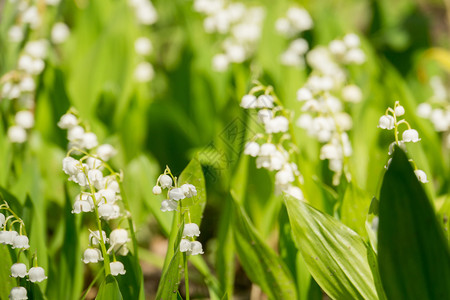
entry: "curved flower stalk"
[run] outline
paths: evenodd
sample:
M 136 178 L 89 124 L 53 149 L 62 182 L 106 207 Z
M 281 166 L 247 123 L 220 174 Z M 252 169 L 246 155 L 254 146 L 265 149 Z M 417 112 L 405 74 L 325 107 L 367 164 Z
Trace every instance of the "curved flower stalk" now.
M 350 64 L 362 64 L 366 58 L 359 46 L 359 37 L 354 34 L 347 34 L 343 40 L 335 40 L 330 43 L 328 48 L 322 47 L 313 48 L 307 55 L 307 62 L 312 68 L 312 72 L 308 78 L 306 84 L 297 91 L 297 100 L 302 103 L 302 112 L 296 124 L 306 130 L 308 134 L 316 138 L 322 145 L 320 152 L 320 159 L 329 161 L 329 169 L 334 172 L 333 184 L 338 185 L 343 172 L 349 181 L 351 177 L 348 169 L 348 159 L 352 154 L 352 147 L 347 133 L 353 126 L 351 116 L 344 110 L 347 104 L 356 103 L 362 101 L 362 92 L 358 86 L 351 84 L 347 84 L 348 77 L 344 66 Z
M 264 8 L 259 6 L 247 7 L 241 2 L 233 2 L 225 0 L 194 0 L 194 9 L 198 12 L 203 13 L 206 17 L 203 24 L 204 28 L 207 33 L 217 33 L 224 36 L 221 46 L 223 52 L 215 55 L 212 60 L 213 69 L 218 72 L 223 72 L 227 70 L 230 63 L 241 63 L 252 58 L 257 49 L 257 46 L 261 35 L 262 25 L 265 15 Z
M 384 115 L 380 117 L 378 127 L 382 129 L 390 130 L 394 130 L 395 141 L 390 144 L 388 154 L 393 155 L 394 145 L 396 145 L 405 149 L 405 143 L 415 143 L 420 141 L 419 135 L 416 130 L 411 128 L 410 124 L 404 119 L 400 119 L 405 113 L 404 107 L 400 105 L 399 101 L 395 101 L 394 108 L 388 107 Z M 414 171 L 419 181 L 423 183 L 427 183 L 428 182 L 426 173 L 422 170 L 418 169 L 414 161 L 410 159 L 414 166 Z M 403 131 L 401 136 L 402 138 L 400 141 L 399 137 L 400 133 L 399 128 L 402 123 L 408 128 Z M 388 168 L 392 158 L 391 157 L 385 167 Z
M 97 226 L 94 230 L 90 230 L 89 241 L 89 247 L 85 251 L 82 261 L 87 264 L 103 261 L 106 274 L 118 275 L 126 272 L 122 263 L 116 260 L 116 255 L 126 256 L 129 252 L 127 244 L 130 240 L 128 233 L 129 230 L 135 243 L 134 232 L 128 205 L 121 193 L 122 174 L 113 170 L 107 161 L 116 154 L 116 150 L 109 144 L 98 145 L 97 136 L 92 132 L 88 132 L 73 112 L 69 112 L 62 116 L 58 124 L 59 128 L 68 129 L 69 151 L 63 161 L 63 170 L 69 177 L 69 181 L 73 181 L 81 187 L 81 193 L 75 197 L 72 213 L 76 214 L 83 213 L 90 213 L 94 215 Z M 115 229 L 111 231 L 108 238 L 106 233 L 103 229 L 103 222 L 108 222 L 110 227 Z M 128 219 L 129 229 L 121 229 L 121 222 Z M 137 249 L 133 244 L 134 252 Z
M 24 143 L 27 139 L 28 131 L 35 126 L 34 113 L 37 79 L 43 71 L 46 65 L 45 61 L 48 55 L 48 49 L 50 45 L 57 45 L 63 43 L 68 38 L 70 31 L 67 25 L 61 22 L 55 22 L 55 18 L 50 18 L 53 23 L 48 24 L 44 24 L 44 19 L 48 13 L 55 13 L 56 10 L 51 7 L 58 5 L 60 1 L 54 0 L 49 0 L 44 3 L 48 6 L 42 5 L 38 5 L 38 1 L 29 1 L 21 0 L 16 3 L 18 13 L 15 19 L 15 23 L 8 29 L 8 36 L 12 45 L 16 45 L 23 44 L 15 69 L 8 72 L 0 78 L 1 92 L 1 99 L 4 101 L 11 101 L 9 105 L 15 114 L 11 121 L 12 125 L 8 128 L 7 136 L 12 143 Z M 52 28 L 48 33 L 45 28 Z
M 293 6 L 288 9 L 285 17 L 277 19 L 275 26 L 276 30 L 281 34 L 290 39 L 290 43 L 287 49 L 280 55 L 280 60 L 283 65 L 299 67 L 304 67 L 305 63 L 304 56 L 308 50 L 309 47 L 307 41 L 299 36 L 304 32 L 313 28 L 313 21 L 308 11 L 303 8 Z
M 197 190 L 195 186 L 188 183 L 178 186 L 177 177 L 173 176 L 169 167 L 167 165 L 164 173 L 158 177 L 156 184 L 153 188 L 153 193 L 156 195 L 163 193 L 163 190 L 167 190 L 165 193 L 167 199 L 162 201 L 160 210 L 164 212 L 176 211 L 180 212 L 180 216 L 181 220 L 184 225 L 182 236 L 178 250 L 184 254 L 184 267 L 185 277 L 186 299 L 189 299 L 189 287 L 187 257 L 195 255 L 204 254 L 202 244 L 195 239 L 200 236 L 200 232 L 198 224 L 192 222 L 190 214 L 190 206 L 195 205 L 195 201 L 197 194 Z M 186 201 L 191 198 L 191 201 Z
M 445 148 L 450 149 L 450 98 L 448 92 L 445 87 L 440 77 L 435 76 L 431 78 L 430 83 L 433 90 L 433 94 L 431 98 L 426 102 L 420 104 L 417 108 L 417 113 L 420 117 L 428 119 L 431 121 L 436 131 L 442 133 L 443 145 Z
M 12 210 L 6 201 L 0 205 L 0 244 L 10 245 L 12 249 L 17 249 L 16 262 L 11 267 L 11 274 L 10 276 L 18 279 L 28 277 L 27 280 L 33 283 L 40 282 L 46 279 L 45 270 L 37 265 L 37 255 L 33 254 L 30 261 L 30 266 L 29 270 L 25 263 L 20 262 L 20 258 L 21 254 L 28 250 L 30 246 L 29 243 L 25 228 L 25 224 L 21 218 Z M 10 292 L 9 299 L 11 300 L 28 299 L 26 287 L 19 286 L 13 288 Z M 17 224 L 19 225 L 19 231 L 15 231 Z
M 250 90 L 248 94 L 243 96 L 240 105 L 245 109 L 252 109 L 257 111 L 258 119 L 260 123 L 264 126 L 265 133 L 256 135 L 245 145 L 244 154 L 256 157 L 257 168 L 264 168 L 270 171 L 275 171 L 275 192 L 288 194 L 300 200 L 304 199 L 302 190 L 300 188 L 303 180 L 296 163 L 293 158 L 297 151 L 296 145 L 293 141 L 292 127 L 290 123 L 290 112 L 284 108 L 279 100 L 276 96 L 271 86 L 264 86 L 258 83 Z
M 153 66 L 148 60 L 149 55 L 153 52 L 153 46 L 151 40 L 145 36 L 141 36 L 136 39 L 134 45 L 135 51 L 138 57 L 138 63 L 134 71 L 134 77 L 137 82 L 148 82 L 153 79 L 155 74 Z M 157 21 L 158 17 L 157 13 L 151 1 L 147 0 L 129 0 L 129 4 L 134 10 L 136 18 L 137 23 L 141 26 L 149 26 L 153 24 Z

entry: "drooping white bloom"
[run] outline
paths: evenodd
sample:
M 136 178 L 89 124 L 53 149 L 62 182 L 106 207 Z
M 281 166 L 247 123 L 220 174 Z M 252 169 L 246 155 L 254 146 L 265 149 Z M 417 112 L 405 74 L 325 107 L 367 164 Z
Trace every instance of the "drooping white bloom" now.
M 6 244 L 13 245 L 13 242 L 16 236 L 18 236 L 18 233 L 15 231 L 0 231 L 0 244 Z
M 63 171 L 68 175 L 74 175 L 78 174 L 81 170 L 83 166 L 82 166 L 81 162 L 69 156 L 64 158 L 62 163 L 63 167 Z
M 74 214 L 78 214 L 82 212 L 91 212 L 93 209 L 91 205 L 88 201 L 82 200 L 78 200 L 74 202 L 73 209 L 71 212 Z
M 51 33 L 51 40 L 56 44 L 61 44 L 65 42 L 69 36 L 70 34 L 70 29 L 65 23 L 59 22 L 53 25 Z
M 81 142 L 83 139 L 85 132 L 84 128 L 80 126 L 75 126 L 71 128 L 68 131 L 67 137 L 69 141 L 74 142 Z
M 96 263 L 100 261 L 103 261 L 103 258 L 100 250 L 96 248 L 87 248 L 84 252 L 82 261 L 86 264 L 91 263 Z
M 272 133 L 287 132 L 289 128 L 289 121 L 283 116 L 278 116 L 270 120 L 265 123 L 265 127 L 266 133 Z
M 117 153 L 117 152 L 112 145 L 108 144 L 101 144 L 97 149 L 97 154 L 101 160 L 107 161 Z
M 159 182 L 161 186 L 161 188 L 165 189 L 166 188 L 170 188 L 172 185 L 173 181 L 171 177 L 168 175 L 164 174 L 159 177 Z
M 43 59 L 46 57 L 47 53 L 48 42 L 44 39 L 39 39 L 41 40 L 36 40 L 28 42 L 25 46 L 25 52 L 35 58 Z
M 127 230 L 123 229 L 114 229 L 111 233 L 109 238 L 110 240 L 110 244 L 113 245 L 122 245 L 127 243 L 129 239 L 128 238 L 128 234 Z
M 379 123 L 378 127 L 382 129 L 386 129 L 390 130 L 394 128 L 395 127 L 394 123 L 394 119 L 392 116 L 388 115 L 384 115 L 379 118 Z
M 347 47 L 343 40 L 334 40 L 329 43 L 328 48 L 332 54 L 339 57 L 339 56 L 343 56 L 346 52 L 347 51 Z
M 19 235 L 15 237 L 14 238 L 12 246 L 13 249 L 27 249 L 30 247 L 29 244 L 29 240 L 27 236 L 23 235 Z
M 420 182 L 425 183 L 427 183 L 428 182 L 426 173 L 422 170 L 415 170 L 414 172 Z
M 143 56 L 150 54 L 153 48 L 152 45 L 151 40 L 146 37 L 141 37 L 137 39 L 136 38 L 135 45 L 134 43 L 136 53 Z
M 300 101 L 305 101 L 313 99 L 313 96 L 311 92 L 308 88 L 304 87 L 301 87 L 297 92 L 297 100 Z
M 115 261 L 110 263 L 111 274 L 114 276 L 120 275 L 124 275 L 126 272 L 123 263 L 119 261 Z
M 258 96 L 256 103 L 256 107 L 259 108 L 273 108 L 274 104 L 273 105 L 274 99 L 271 95 L 267 95 L 263 94 L 263 95 Z
M 140 63 L 139 63 L 134 72 L 134 76 L 137 81 L 140 82 L 147 82 L 153 79 L 155 73 L 152 65 L 148 62 L 142 62 Z
M 248 94 L 250 95 L 245 95 L 242 97 L 240 106 L 246 109 L 255 108 L 257 105 L 257 100 L 256 96 L 252 95 Z
M 98 142 L 96 134 L 91 132 L 86 132 L 88 133 L 83 134 L 81 144 L 82 147 L 87 149 L 91 149 L 97 146 L 98 144 Z
M 10 128 L 9 126 L 7 133 L 9 140 L 13 143 L 23 143 L 26 141 L 27 135 L 26 130 L 23 128 L 19 126 L 11 126 Z
M 405 110 L 403 106 L 399 105 L 396 108 L 395 106 L 394 112 L 397 117 L 401 116 L 405 114 Z
M 78 120 L 76 116 L 72 114 L 68 113 L 66 114 L 64 114 L 60 119 L 57 125 L 62 129 L 70 129 L 78 125 Z
M 264 124 L 273 118 L 273 111 L 269 109 L 262 109 L 258 111 L 258 118 L 260 122 Z
M 100 244 L 100 237 L 98 229 L 97 231 L 94 231 L 89 234 L 89 240 L 91 245 L 96 246 Z M 106 243 L 108 240 L 107 236 L 105 232 L 106 231 L 102 231 L 103 241 Z
M 342 90 L 342 96 L 344 100 L 353 103 L 357 103 L 361 101 L 363 96 L 361 89 L 358 86 L 354 85 L 346 85 Z
M 200 231 L 198 225 L 194 223 L 188 223 L 184 225 L 183 234 L 183 236 L 192 237 L 197 236 L 197 238 L 200 234 Z
M 115 212 L 113 204 L 105 203 L 99 205 L 98 210 L 99 217 L 104 219 L 107 220 L 113 219 L 115 216 Z
M 17 25 L 13 25 L 9 30 L 8 32 L 8 36 L 11 42 L 13 42 L 17 43 L 22 41 L 24 36 L 24 35 L 23 31 L 21 27 Z
M 197 191 L 195 186 L 191 184 L 183 184 L 180 188 L 184 194 L 185 196 L 185 197 L 189 198 L 193 197 L 197 195 Z
M 417 131 L 414 129 L 408 129 L 404 131 L 402 135 L 403 142 L 415 142 L 413 143 L 420 141 L 419 135 Z
M 21 263 L 16 263 L 11 266 L 11 276 L 17 278 L 17 277 L 24 278 L 27 274 L 27 268 L 25 264 Z
M 178 206 L 178 202 L 174 200 L 168 199 L 167 200 L 163 200 L 161 203 L 161 208 L 159 209 L 163 212 L 170 211 L 174 211 L 176 210 Z
M 417 108 L 417 114 L 421 117 L 425 118 L 429 118 L 432 112 L 432 108 L 430 104 L 428 103 L 421 103 Z
M 116 201 L 117 200 L 115 191 L 109 188 L 105 188 L 107 189 L 102 189 L 98 191 L 99 198 L 96 200 L 100 203 L 105 203 L 114 204 Z
M 45 276 L 45 272 L 43 268 L 41 267 L 31 267 L 28 273 L 29 279 L 29 281 L 34 282 L 41 282 L 46 279 L 47 279 L 47 276 Z
M 181 239 L 180 244 L 180 252 L 187 252 L 191 251 L 191 242 L 189 240 L 185 239 Z
M 345 44 L 348 48 L 355 48 L 360 46 L 360 41 L 359 36 L 353 33 L 349 33 L 344 36 L 343 40 Z
M 35 90 L 36 86 L 35 82 L 31 76 L 27 75 L 25 75 L 20 82 L 19 86 L 21 91 L 24 92 L 32 92 Z M 33 119 L 33 123 L 34 125 L 34 121 Z
M 227 70 L 230 62 L 227 55 L 222 53 L 214 55 L 214 56 L 212 60 L 212 66 L 215 71 L 219 72 L 223 72 Z
M 15 118 L 16 124 L 21 127 L 27 129 L 29 129 L 33 127 L 34 125 L 34 116 L 32 112 L 25 110 L 24 110 L 16 113 Z
M 27 295 L 27 291 L 24 287 L 18 286 L 20 287 L 13 287 L 10 292 L 9 299 L 10 300 L 24 300 L 28 299 Z
M 162 193 L 162 190 L 160 186 L 157 185 L 153 187 L 152 191 L 154 195 L 158 195 Z
M 29 24 L 32 29 L 33 29 L 37 28 L 40 24 L 41 23 L 41 19 L 38 11 L 37 6 L 30 6 L 23 12 L 22 17 L 22 22 L 26 24 Z
M 254 142 L 249 142 L 245 144 L 244 154 L 249 155 L 253 157 L 259 156 L 258 155 L 260 151 L 260 147 L 258 143 Z
M 304 198 L 303 193 L 299 187 L 293 186 L 289 186 L 287 190 L 284 192 L 291 196 L 299 200 L 303 200 Z
M 168 192 L 168 196 L 170 200 L 174 200 L 178 201 L 184 199 L 186 197 L 182 189 L 180 188 L 173 188 Z
M 191 249 L 189 254 L 192 255 L 204 254 L 203 250 L 202 245 L 199 241 L 192 241 L 190 247 L 191 245 Z

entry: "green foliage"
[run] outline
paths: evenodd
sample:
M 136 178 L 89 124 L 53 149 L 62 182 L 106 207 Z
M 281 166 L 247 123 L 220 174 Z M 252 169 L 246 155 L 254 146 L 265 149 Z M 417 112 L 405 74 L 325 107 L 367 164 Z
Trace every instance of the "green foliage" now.
M 104 280 L 100 286 L 96 299 L 99 300 L 123 300 L 122 295 L 118 284 L 116 280 L 112 275 L 108 275 Z

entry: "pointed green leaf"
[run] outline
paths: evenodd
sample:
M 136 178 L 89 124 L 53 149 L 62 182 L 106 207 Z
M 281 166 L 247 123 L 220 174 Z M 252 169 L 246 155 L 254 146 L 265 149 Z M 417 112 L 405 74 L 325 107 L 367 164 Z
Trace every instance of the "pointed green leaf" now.
M 313 208 L 310 205 L 287 196 L 286 203 L 294 239 L 305 260 L 311 274 L 322 289 L 333 299 L 378 299 L 377 294 L 367 256 L 367 247 L 362 238 L 349 228 L 337 220 Z
M 268 295 L 270 299 L 297 299 L 297 293 L 293 279 L 288 269 L 282 260 L 260 237 L 242 208 L 235 203 L 234 208 L 234 216 L 232 224 L 233 228 L 233 234 L 238 255 L 241 263 L 246 273 L 253 282 L 259 285 L 264 292 Z
M 427 197 L 422 185 L 418 180 L 406 155 L 401 149 L 396 148 L 390 165 L 384 177 L 380 195 L 378 246 L 378 252 L 380 275 L 388 299 L 450 299 L 450 255 L 448 245 L 436 217 L 434 209 Z
M 96 300 L 121 300 L 123 299 L 120 291 L 119 286 L 116 280 L 112 275 L 108 275 L 105 279 L 100 286 L 99 291 L 97 295 Z
M 353 182 L 349 182 L 347 186 L 340 211 L 341 211 L 341 221 L 346 225 L 352 229 L 361 236 L 365 238 L 367 237 L 367 233 L 365 228 L 365 224 L 367 213 L 369 209 L 371 201 L 371 197 L 367 195 L 364 191 L 357 187 Z

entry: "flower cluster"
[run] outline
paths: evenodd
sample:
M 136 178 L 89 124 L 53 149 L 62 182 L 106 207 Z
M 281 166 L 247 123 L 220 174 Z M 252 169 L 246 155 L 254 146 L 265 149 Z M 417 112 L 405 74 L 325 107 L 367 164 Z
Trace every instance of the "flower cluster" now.
M 348 79 L 344 65 L 351 63 L 361 64 L 366 57 L 359 47 L 359 38 L 354 34 L 347 34 L 343 40 L 335 40 L 331 42 L 328 48 L 322 47 L 316 47 L 307 54 L 307 61 L 313 70 L 304 86 L 297 91 L 297 100 L 302 103 L 301 109 L 302 113 L 297 120 L 297 125 L 306 130 L 309 135 L 315 137 L 319 142 L 324 144 L 320 151 L 320 159 L 329 161 L 329 169 L 334 172 L 333 185 L 339 184 L 342 173 L 349 177 L 349 172 L 346 172 L 346 162 L 352 153 L 352 148 L 347 131 L 353 127 L 351 116 L 345 112 L 346 103 L 356 103 L 362 101 L 362 93 L 359 87 L 353 84 L 347 84 Z M 340 52 L 336 51 L 336 44 L 341 45 L 344 50 Z M 357 55 L 358 59 L 346 59 L 347 55 L 351 57 Z M 351 54 L 354 49 L 358 54 Z
M 153 66 L 148 60 L 148 56 L 152 53 L 153 48 L 151 40 L 148 37 L 142 36 L 135 40 L 134 47 L 136 53 L 138 57 L 139 62 L 134 71 L 134 76 L 137 82 L 147 82 L 152 80 L 155 74 Z M 129 0 L 130 6 L 134 9 L 136 17 L 137 22 L 142 26 L 146 26 L 154 24 L 157 20 L 158 16 L 156 11 L 151 1 L 147 0 Z
M 281 104 L 274 94 L 271 87 L 266 87 L 259 84 L 250 90 L 248 94 L 243 96 L 240 105 L 245 109 L 252 109 L 257 110 L 258 122 L 264 126 L 265 134 L 258 134 L 250 141 L 245 144 L 244 154 L 256 157 L 256 162 L 257 168 L 264 168 L 270 171 L 276 171 L 275 178 L 275 190 L 277 193 L 282 192 L 290 195 L 300 200 L 303 200 L 303 193 L 296 183 L 301 183 L 302 179 L 296 163 L 292 161 L 291 156 L 292 152 L 296 150 L 295 144 L 290 142 L 292 136 L 289 134 L 290 128 L 289 113 Z
M 179 209 L 183 216 L 186 212 L 187 214 L 189 222 L 185 224 L 183 232 L 183 238 L 180 244 L 180 251 L 185 252 L 190 255 L 194 255 L 203 254 L 202 244 L 199 242 L 194 240 L 194 237 L 198 237 L 200 233 L 198 225 L 194 223 L 191 223 L 190 219 L 189 206 L 183 203 L 183 199 L 197 197 L 197 191 L 194 185 L 187 183 L 178 187 L 177 181 L 177 177 L 174 177 L 167 166 L 164 173 L 159 176 L 156 184 L 153 188 L 153 193 L 157 195 L 161 194 L 163 189 L 167 189 L 167 199 L 162 201 L 161 206 L 161 211 L 165 212 L 168 211 L 174 211 Z
M 400 147 L 405 148 L 405 143 L 415 143 L 420 141 L 419 135 L 416 130 L 411 128 L 410 124 L 404 119 L 400 119 L 405 113 L 404 106 L 400 105 L 399 101 L 395 101 L 394 108 L 388 107 L 384 115 L 380 117 L 379 122 L 378 128 L 383 129 L 390 130 L 394 130 L 395 141 L 390 144 L 388 154 L 392 156 L 394 147 L 396 145 Z M 417 177 L 420 182 L 424 183 L 428 182 L 426 173 L 422 170 L 418 169 L 414 161 L 410 160 L 413 164 L 415 169 L 415 173 Z M 399 139 L 399 126 L 403 124 L 408 128 L 402 132 L 402 140 Z M 387 164 L 386 169 L 390 163 L 392 158 L 390 158 Z
M 283 52 L 280 58 L 283 65 L 300 67 L 304 67 L 304 56 L 309 47 L 306 40 L 298 37 L 302 32 L 309 30 L 313 27 L 313 22 L 311 16 L 305 9 L 297 7 L 290 7 L 287 12 L 285 17 L 280 18 L 276 21 L 275 26 L 277 31 L 291 40 L 287 50 Z
M 417 114 L 422 117 L 429 119 L 432 123 L 436 131 L 443 133 L 443 144 L 445 148 L 450 149 L 450 98 L 446 89 L 440 77 L 432 77 L 430 81 L 431 86 L 433 90 L 433 95 L 429 101 L 420 104 L 417 108 Z
M 12 121 L 13 125 L 8 128 L 7 134 L 10 141 L 14 143 L 24 143 L 27 139 L 27 130 L 31 129 L 34 125 L 34 102 L 37 77 L 43 72 L 48 52 L 49 40 L 54 44 L 59 44 L 64 42 L 67 38 L 70 32 L 68 28 L 64 23 L 58 22 L 52 28 L 48 38 L 42 37 L 43 27 L 42 17 L 43 10 L 38 9 L 37 2 L 33 1 L 19 1 L 18 5 L 19 9 L 15 24 L 10 27 L 8 33 L 9 39 L 13 45 L 22 43 L 24 46 L 21 52 L 15 69 L 8 72 L 0 79 L 0 85 L 2 85 L 1 94 L 1 99 L 15 100 L 12 106 L 16 113 Z M 60 1 L 46 1 L 47 6 L 52 6 L 57 5 Z M 27 41 L 23 40 L 27 37 Z
M 120 229 L 120 221 L 128 217 L 128 212 L 123 213 L 119 203 L 122 198 L 120 192 L 120 184 L 121 176 L 110 167 L 107 161 L 116 154 L 116 150 L 109 144 L 98 145 L 97 136 L 91 132 L 87 132 L 76 115 L 70 111 L 62 116 L 58 124 L 60 128 L 67 129 L 70 150 L 62 162 L 63 170 L 69 177 L 69 181 L 73 181 L 81 187 L 81 193 L 75 197 L 72 213 L 76 214 L 83 213 L 93 213 L 97 222 L 97 230 L 90 231 L 89 242 L 89 248 L 84 251 L 83 263 L 95 263 L 105 260 L 105 269 L 108 264 L 111 275 L 126 274 L 123 264 L 116 260 L 116 254 L 124 256 L 129 252 L 127 245 L 129 240 L 127 229 Z M 118 219 L 118 225 L 116 229 L 112 230 L 108 239 L 106 233 L 102 229 L 102 220 L 111 222 Z M 111 252 L 113 257 L 113 262 L 109 262 Z M 108 250 L 105 245 L 109 244 Z
M 213 69 L 219 72 L 226 71 L 230 63 L 242 63 L 252 57 L 257 47 L 261 34 L 262 28 L 262 24 L 265 14 L 263 7 L 246 7 L 242 2 L 229 2 L 225 0 L 194 0 L 194 7 L 195 10 L 206 15 L 203 25 L 206 32 L 211 33 L 217 33 L 225 35 L 222 45 L 223 53 L 217 54 L 212 58 Z
M 0 210 L 8 214 L 7 215 L 0 213 L 0 244 L 10 245 L 12 249 L 19 249 L 16 262 L 11 267 L 11 277 L 18 278 L 24 278 L 28 275 L 28 280 L 33 283 L 42 281 L 46 279 L 45 270 L 37 265 L 37 257 L 35 254 L 31 260 L 34 266 L 28 269 L 27 264 L 20 262 L 20 257 L 23 251 L 29 250 L 29 240 L 26 234 L 24 221 L 17 216 L 17 215 L 9 206 L 5 200 L 4 204 L 0 205 Z M 20 286 L 18 287 L 14 287 L 10 292 L 9 300 L 28 299 L 27 295 L 27 291 L 25 287 Z M 19 232 L 14 230 L 14 224 L 19 223 Z M 7 229 L 9 224 L 9 231 Z

